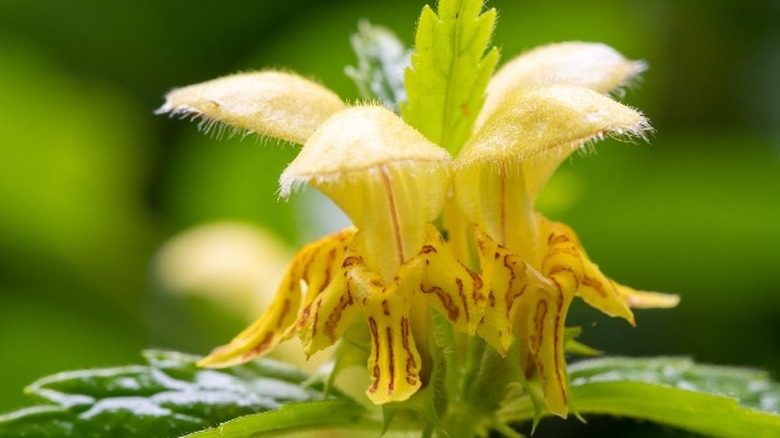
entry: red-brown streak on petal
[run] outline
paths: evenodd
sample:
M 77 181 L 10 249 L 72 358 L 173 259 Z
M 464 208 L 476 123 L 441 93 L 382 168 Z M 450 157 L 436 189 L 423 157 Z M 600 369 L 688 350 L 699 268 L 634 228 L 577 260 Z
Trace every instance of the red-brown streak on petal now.
M 255 347 L 251 350 L 245 353 L 242 357 L 242 361 L 246 361 L 263 353 L 269 348 L 274 339 L 274 333 L 272 332 L 267 333 L 262 342 Z
M 313 338 L 316 336 L 318 319 L 319 317 L 319 311 L 322 304 L 322 300 L 318 298 L 317 302 L 317 306 L 314 312 L 314 320 L 312 326 L 312 332 L 311 337 Z
M 437 253 L 437 251 L 435 247 L 431 245 L 424 245 L 421 250 L 421 254 Z
M 355 265 L 360 264 L 363 262 L 362 258 L 357 256 L 348 256 L 350 257 L 346 257 L 342 264 L 342 268 L 350 267 Z
M 547 277 L 552 277 L 557 274 L 562 272 L 566 272 L 570 274 L 573 279 L 575 283 L 574 291 L 579 288 L 580 280 L 573 268 L 568 266 L 558 265 L 552 268 L 551 268 L 549 272 L 547 273 Z M 556 286 L 557 284 L 560 290 L 560 287 L 556 281 Z
M 481 255 L 485 255 L 486 251 L 486 244 L 478 237 L 480 236 L 476 236 L 476 242 L 478 253 Z
M 558 234 L 552 231 L 548 237 L 548 246 L 553 246 L 560 243 L 570 242 L 571 241 L 569 237 L 564 234 Z
M 409 341 L 410 331 L 408 318 L 403 317 L 401 323 L 402 344 L 407 356 L 406 367 L 406 381 L 411 385 L 415 385 L 417 382 L 416 373 L 413 371 L 416 366 L 416 362 L 412 353 Z
M 564 294 L 559 284 L 555 282 L 559 295 L 558 308 L 556 314 L 554 329 L 554 344 L 556 348 L 561 340 L 562 335 L 561 331 L 563 327 L 560 324 L 560 320 L 563 315 L 564 298 Z M 554 355 L 556 376 L 558 383 L 558 387 L 561 391 L 561 396 L 564 404 L 568 404 L 566 392 L 562 372 L 564 364 L 560 364 L 561 356 L 556 350 Z
M 495 252 L 494 257 L 494 259 L 498 259 L 500 257 L 500 253 L 499 252 Z
M 390 314 L 389 304 L 387 300 L 383 300 L 382 303 L 382 307 L 383 313 L 385 316 L 389 316 Z
M 280 329 L 284 321 L 284 319 L 286 315 L 289 311 L 291 305 L 290 300 L 289 298 L 284 301 L 282 310 L 279 315 L 276 326 L 277 329 Z
M 372 375 L 373 381 L 371 385 L 368 390 L 370 393 L 374 393 L 378 388 L 379 381 L 381 373 L 379 362 L 380 357 L 379 340 L 378 330 L 377 325 L 375 321 L 372 317 L 369 317 L 369 327 L 371 332 L 375 356 L 374 359 L 374 365 L 372 371 Z
M 325 288 L 330 282 L 333 266 L 333 262 L 337 255 L 337 248 L 332 248 L 329 252 L 327 258 L 327 262 L 325 272 L 325 277 L 322 285 L 321 290 Z
M 518 296 L 522 295 L 522 292 L 516 295 L 512 293 L 513 288 L 513 284 L 516 279 L 515 273 L 513 267 L 514 263 L 510 259 L 510 254 L 506 254 L 503 259 L 503 266 L 509 271 L 510 277 L 507 283 L 507 293 L 505 297 L 506 305 L 506 318 L 509 319 L 510 317 L 510 313 L 513 303 L 514 299 Z
M 535 357 L 536 356 L 542 343 L 543 337 L 544 319 L 548 310 L 547 302 L 544 300 L 537 301 L 537 303 L 534 315 L 534 320 L 535 334 L 531 336 L 531 342 L 533 350 L 536 351 Z
M 393 227 L 392 231 L 394 235 L 399 265 L 404 263 L 404 249 L 401 236 L 400 221 L 398 214 L 396 203 L 390 180 L 390 176 L 388 175 L 386 166 L 382 166 L 381 169 L 382 180 L 386 195 L 390 212 L 391 220 Z
M 386 327 L 386 333 L 387 341 L 389 356 L 389 374 L 388 393 L 392 394 L 394 390 L 395 382 L 395 375 L 394 352 L 392 335 L 392 331 L 390 327 Z
M 494 291 L 491 289 L 488 296 L 488 301 L 490 308 L 495 307 L 495 298 Z
M 463 305 L 464 315 L 466 322 L 470 322 L 470 315 L 468 307 L 467 298 L 464 292 L 463 287 L 464 287 L 463 282 L 460 278 L 456 278 L 455 280 L 458 289 L 458 293 L 461 299 L 462 305 Z
M 346 293 L 339 298 L 339 304 L 329 316 L 327 322 L 326 320 L 325 329 L 326 333 L 331 343 L 335 343 L 336 339 L 335 330 L 345 310 L 353 304 L 353 300 L 350 289 L 349 283 L 346 284 Z
M 595 278 L 586 276 L 583 276 L 581 280 L 582 285 L 589 287 L 593 289 L 600 295 L 606 299 L 608 295 L 605 289 L 603 284 Z M 614 289 L 614 285 L 610 285 Z
M 311 307 L 313 303 L 313 302 L 307 305 L 303 310 L 300 315 L 297 323 L 298 329 L 302 328 L 304 326 L 310 315 Z
M 462 267 L 470 276 L 472 280 L 473 286 L 472 297 L 476 304 L 477 304 L 486 298 L 484 296 L 481 292 L 483 286 L 483 282 L 480 276 L 475 272 L 466 267 L 463 263 L 459 262 Z
M 420 289 L 424 294 L 428 294 L 433 293 L 438 297 L 448 314 L 448 318 L 452 321 L 457 321 L 459 314 L 459 309 L 454 303 L 451 297 L 447 294 L 440 287 L 436 286 L 432 286 L 426 290 L 424 284 L 420 284 Z

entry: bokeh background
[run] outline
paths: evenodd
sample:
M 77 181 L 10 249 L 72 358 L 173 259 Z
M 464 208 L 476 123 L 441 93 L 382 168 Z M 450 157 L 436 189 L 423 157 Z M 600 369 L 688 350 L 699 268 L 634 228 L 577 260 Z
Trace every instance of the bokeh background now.
M 275 185 L 280 172 L 295 153 L 294 146 L 247 137 L 215 138 L 188 122 L 152 115 L 169 89 L 234 72 L 271 67 L 290 69 L 323 82 L 349 101 L 359 96 L 342 69 L 355 61 L 348 41 L 361 17 L 391 28 L 409 45 L 422 1 L 316 0 L 203 2 L 196 1 L 0 0 L 0 412 L 24 405 L 23 387 L 38 377 L 61 370 L 139 362 L 141 348 L 170 348 L 203 354 L 242 328 L 257 306 L 250 295 L 272 283 L 292 249 L 335 226 L 334 211 L 312 192 L 278 203 Z M 639 311 L 636 329 L 578 306 L 572 320 L 585 328 L 584 341 L 616 355 L 687 355 L 704 362 L 757 367 L 780 377 L 780 3 L 775 0 L 720 0 L 549 1 L 491 0 L 501 13 L 495 39 L 505 59 L 539 44 L 567 40 L 602 41 L 632 58 L 646 60 L 650 68 L 623 99 L 646 112 L 656 130 L 650 145 L 603 142 L 594 154 L 574 156 L 553 179 L 539 206 L 551 217 L 567 222 L 577 230 L 591 256 L 611 277 L 634 287 L 680 293 L 683 303 L 670 311 Z M 574 422 L 544 421 L 536 435 L 686 436 L 674 430 L 626 420 L 591 418 L 587 429 Z M 217 302 L 202 294 L 180 294 L 181 290 L 220 292 Z M 224 227 L 199 228 L 219 221 Z

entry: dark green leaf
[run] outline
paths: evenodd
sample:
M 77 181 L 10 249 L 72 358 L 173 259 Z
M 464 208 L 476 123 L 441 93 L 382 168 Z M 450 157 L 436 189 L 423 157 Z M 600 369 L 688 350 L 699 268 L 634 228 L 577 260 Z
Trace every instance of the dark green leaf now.
M 65 372 L 43 378 L 29 386 L 26 393 L 44 404 L 0 416 L 0 436 L 51 437 L 96 437 L 113 436 L 173 437 L 204 429 L 241 416 L 277 410 L 284 405 L 305 404 L 324 400 L 321 385 L 309 386 L 304 385 L 308 375 L 270 360 L 257 361 L 238 367 L 221 370 L 200 369 L 194 365 L 198 357 L 169 352 L 150 351 L 145 353 L 148 365 Z M 343 403 L 342 410 L 350 408 L 353 417 L 361 415 L 363 409 L 341 394 L 331 392 L 332 398 L 325 402 Z

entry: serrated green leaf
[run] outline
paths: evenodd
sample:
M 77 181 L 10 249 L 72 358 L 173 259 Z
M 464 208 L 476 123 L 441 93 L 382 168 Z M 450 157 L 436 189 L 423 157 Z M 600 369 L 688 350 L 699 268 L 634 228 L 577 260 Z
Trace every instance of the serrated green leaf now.
M 223 370 L 200 369 L 195 364 L 199 357 L 163 351 L 150 351 L 145 353 L 148 365 L 65 372 L 42 378 L 28 387 L 26 393 L 43 404 L 0 416 L 0 436 L 53 437 L 172 437 L 216 426 L 225 421 L 251 414 L 275 411 L 284 406 L 320 402 L 325 398 L 321 385 L 305 386 L 308 376 L 300 371 L 267 359 Z M 329 401 L 339 402 L 352 407 L 352 415 L 360 415 L 364 410 L 339 392 L 331 391 Z
M 655 358 L 649 359 L 617 358 L 601 358 L 577 362 L 569 367 L 570 387 L 575 411 L 580 414 L 605 414 L 653 421 L 710 436 L 723 437 L 780 437 L 780 385 L 769 380 L 766 373 L 748 369 L 696 364 L 685 358 Z M 519 400 L 505 408 L 500 417 L 507 421 L 519 421 L 533 418 L 533 408 L 527 400 Z
M 356 67 L 348 66 L 345 71 L 348 76 L 353 79 L 364 99 L 379 99 L 384 105 L 397 113 L 399 109 L 399 103 L 407 98 L 404 86 L 404 71 L 410 63 L 410 52 L 392 32 L 384 27 L 373 25 L 367 21 L 361 21 L 358 28 L 358 32 L 352 35 L 351 44 L 358 57 L 358 63 Z
M 484 101 L 485 88 L 498 60 L 498 51 L 495 47 L 485 52 L 491 36 L 496 17 L 495 8 L 482 13 L 483 0 L 440 0 L 437 13 L 427 6 L 423 9 L 418 25 L 415 42 L 415 52 L 412 56 L 411 67 L 405 71 L 405 84 L 408 101 L 400 106 L 404 120 L 417 129 L 433 142 L 449 150 L 455 156 L 470 135 L 473 124 Z

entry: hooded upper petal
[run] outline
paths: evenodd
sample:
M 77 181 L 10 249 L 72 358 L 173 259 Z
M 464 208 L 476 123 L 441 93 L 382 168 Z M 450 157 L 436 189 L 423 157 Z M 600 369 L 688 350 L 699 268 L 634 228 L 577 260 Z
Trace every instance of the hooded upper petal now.
M 625 84 L 633 77 L 645 69 L 645 63 L 628 60 L 611 47 L 598 43 L 576 42 L 563 42 L 539 47 L 515 57 L 499 69 L 489 82 L 486 90 L 487 96 L 482 110 L 477 120 L 476 127 L 480 127 L 508 95 L 520 88 L 545 83 L 565 83 L 582 86 L 601 93 L 607 93 Z
M 176 89 L 167 94 L 165 104 L 156 112 L 165 113 L 191 115 L 204 118 L 208 122 L 214 121 L 224 123 L 262 135 L 301 144 L 331 115 L 344 108 L 344 104 L 336 94 L 317 83 L 294 74 L 274 71 L 257 72 L 236 74 L 197 84 Z
M 359 229 L 358 245 L 367 265 L 380 274 L 387 284 L 402 264 L 418 253 L 426 238 L 426 225 L 437 217 L 442 208 L 450 181 L 452 160 L 448 152 L 432 143 L 386 108 L 378 106 L 358 106 L 341 111 L 329 119 L 312 135 L 296 158 L 280 176 L 281 192 L 285 196 L 296 184 L 309 183 L 322 191 L 341 207 Z
M 603 95 L 581 86 L 560 84 L 548 84 L 519 89 L 502 102 L 485 124 L 470 140 L 457 159 L 458 169 L 455 178 L 455 191 L 460 208 L 472 222 L 480 223 L 491 237 L 519 254 L 535 266 L 534 254 L 538 254 L 540 248 L 531 246 L 537 239 L 533 209 L 534 201 L 548 179 L 560 163 L 583 144 L 606 135 L 641 135 L 650 128 L 642 114 Z

